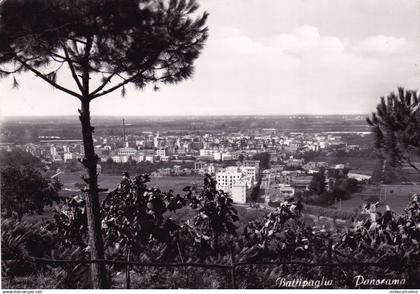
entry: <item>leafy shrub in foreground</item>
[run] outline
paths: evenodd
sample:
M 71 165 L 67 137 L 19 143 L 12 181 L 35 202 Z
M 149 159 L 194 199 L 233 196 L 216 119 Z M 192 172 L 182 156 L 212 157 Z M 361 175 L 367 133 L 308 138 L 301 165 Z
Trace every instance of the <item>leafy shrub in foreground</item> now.
M 228 264 L 232 262 L 258 262 L 297 261 L 309 263 L 376 262 L 399 263 L 393 267 L 370 267 L 365 269 L 368 276 L 403 277 L 414 281 L 419 273 L 414 269 L 408 274 L 404 264 L 419 260 L 420 205 L 418 197 L 414 196 L 404 215 L 397 215 L 389 211 L 371 218 L 354 221 L 352 226 L 345 233 L 330 231 L 320 228 L 309 226 L 302 221 L 301 215 L 305 210 L 299 202 L 291 200 L 280 203 L 279 207 L 257 220 L 249 222 L 242 231 L 237 228 L 237 214 L 228 195 L 215 189 L 215 181 L 207 176 L 201 189 L 186 187 L 184 196 L 161 192 L 158 188 L 147 188 L 148 176 L 140 176 L 133 178 L 125 177 L 117 188 L 108 195 L 103 204 L 102 213 L 103 225 L 102 229 L 107 243 L 107 259 L 126 260 L 145 262 L 194 262 Z M 361 267 L 338 267 L 299 265 L 244 265 L 236 268 L 237 282 L 238 287 L 255 288 L 276 287 L 276 277 L 315 279 L 329 277 L 335 280 L 335 287 L 354 287 L 351 277 L 360 273 Z M 194 288 L 202 284 L 209 288 L 231 286 L 229 271 L 191 268 L 168 269 L 160 268 L 140 268 L 132 267 L 132 282 L 139 287 Z M 84 237 L 85 219 L 83 198 L 76 198 L 68 201 L 58 213 L 59 218 L 47 229 L 57 233 L 57 240 L 68 239 L 63 245 L 77 250 L 71 258 L 87 258 L 88 247 Z M 56 275 L 63 281 L 60 286 L 73 285 L 84 287 L 88 281 L 76 284 L 77 277 L 83 277 L 86 265 L 67 269 Z M 197 210 L 197 215 L 186 222 L 172 220 L 168 211 L 175 211 L 188 205 Z M 121 266 L 110 266 L 115 284 L 121 283 L 121 278 L 114 276 L 117 272 L 125 272 L 126 268 Z M 40 244 L 36 238 L 32 244 Z M 212 276 L 205 280 L 211 271 Z M 69 228 L 74 230 L 66 233 Z
M 44 228 L 41 223 L 32 224 L 19 222 L 17 223 L 11 219 L 2 220 L 1 229 L 1 243 L 2 275 L 23 276 L 35 273 L 47 269 L 46 265 L 31 263 L 22 259 L 26 256 L 43 257 L 49 257 L 56 244 L 54 234 Z

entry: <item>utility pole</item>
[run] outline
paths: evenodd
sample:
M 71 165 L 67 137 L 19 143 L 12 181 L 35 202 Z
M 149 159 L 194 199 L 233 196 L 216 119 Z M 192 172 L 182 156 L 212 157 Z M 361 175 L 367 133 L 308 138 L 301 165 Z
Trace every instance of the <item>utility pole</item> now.
M 127 144 L 126 136 L 125 125 L 125 120 L 123 117 L 122 121 L 123 125 L 123 140 L 124 146 L 122 147 L 128 147 Z

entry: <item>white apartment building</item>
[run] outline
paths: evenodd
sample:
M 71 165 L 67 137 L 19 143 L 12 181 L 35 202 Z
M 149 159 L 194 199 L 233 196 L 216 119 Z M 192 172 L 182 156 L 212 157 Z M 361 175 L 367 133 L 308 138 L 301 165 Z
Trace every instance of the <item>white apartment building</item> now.
M 68 162 L 66 161 L 71 160 L 73 159 L 73 153 L 67 152 L 63 154 L 64 162 Z
M 253 166 L 244 166 L 240 167 L 241 170 L 246 176 L 251 177 L 252 177 L 251 181 L 256 181 L 257 177 L 258 170 L 257 167 Z
M 156 151 L 156 155 L 160 157 L 165 157 L 167 156 L 166 151 L 166 149 L 157 149 Z
M 125 148 L 120 148 L 117 150 L 117 154 L 116 154 L 111 157 L 113 161 L 119 163 L 123 163 L 128 162 L 129 159 L 136 160 L 139 153 L 135 148 L 127 147 L 123 147 Z
M 233 184 L 231 190 L 230 188 L 230 192 L 233 202 L 235 203 L 239 203 L 243 204 L 246 203 L 247 187 L 246 182 L 242 180 L 239 180 L 239 181 Z
M 144 155 L 139 153 L 140 154 L 138 154 L 134 156 L 132 156 L 132 160 L 137 161 L 135 162 L 140 162 L 145 161 L 145 157 Z
M 58 152 L 57 154 L 57 150 L 55 146 L 53 145 L 51 145 L 50 148 L 50 153 L 52 157 L 53 157 L 57 156 Z
M 214 152 L 213 156 L 214 160 L 218 161 L 222 160 L 222 152 Z
M 239 171 L 236 167 L 227 167 L 225 171 L 219 172 L 216 173 L 216 177 L 217 185 L 218 189 L 220 189 L 226 192 L 231 189 L 233 184 L 237 182 L 243 177 L 243 173 Z
M 232 160 L 233 158 L 233 157 L 231 153 L 222 153 L 222 159 L 223 161 Z
M 169 156 L 161 156 L 159 157 L 160 161 L 167 162 L 171 159 L 170 158 Z
M 133 156 L 133 157 L 137 155 L 138 151 L 134 148 L 127 147 L 123 148 L 118 149 L 117 154 L 119 156 Z
M 216 169 L 214 165 L 212 164 L 210 164 L 207 168 L 207 173 L 211 175 L 214 175 L 216 173 Z
M 213 157 L 215 152 L 215 150 L 211 149 L 200 149 L 199 152 L 200 156 L 211 157 Z
M 152 163 L 154 162 L 154 156 L 152 155 L 146 155 L 145 157 L 145 161 L 148 161 Z
M 111 157 L 114 162 L 119 163 L 124 163 L 128 162 L 129 158 L 129 156 L 125 155 L 115 155 Z
M 251 174 L 251 170 L 247 170 L 243 167 L 230 166 L 226 168 L 222 171 L 217 172 L 216 174 L 217 188 L 226 192 L 231 195 L 232 199 L 235 203 L 246 203 L 247 189 L 253 188 L 254 182 L 254 178 Z M 255 172 L 255 169 L 252 171 Z

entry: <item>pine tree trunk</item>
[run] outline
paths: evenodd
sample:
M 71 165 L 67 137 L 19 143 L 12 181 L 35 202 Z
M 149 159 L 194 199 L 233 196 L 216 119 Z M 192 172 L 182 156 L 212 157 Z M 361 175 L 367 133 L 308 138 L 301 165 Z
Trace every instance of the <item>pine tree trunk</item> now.
M 19 224 L 22 220 L 23 214 L 23 210 L 21 206 L 20 205 L 17 213 L 17 217 Z
M 97 164 L 98 158 L 94 150 L 93 138 L 92 134 L 94 129 L 91 125 L 90 118 L 89 100 L 85 98 L 82 102 L 82 106 L 79 117 L 82 125 L 82 129 L 84 149 L 84 156 L 83 163 L 88 172 L 88 177 L 87 181 L 88 185 L 88 190 L 86 193 L 86 207 L 88 226 L 88 233 L 91 259 L 104 259 L 104 247 L 101 232 L 100 205 L 99 200 L 99 195 L 97 179 Z M 107 277 L 106 266 L 104 263 L 91 263 L 91 276 L 93 288 L 99 288 L 101 289 L 110 287 Z

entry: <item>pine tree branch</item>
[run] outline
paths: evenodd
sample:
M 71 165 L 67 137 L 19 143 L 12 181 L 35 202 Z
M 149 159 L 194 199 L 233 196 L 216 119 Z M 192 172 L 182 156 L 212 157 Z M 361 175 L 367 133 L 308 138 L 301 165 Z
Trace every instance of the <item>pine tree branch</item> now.
M 14 58 L 19 62 L 26 68 L 34 73 L 34 74 L 42 79 L 54 87 L 66 93 L 79 99 L 82 99 L 82 96 L 78 94 L 77 93 L 65 88 L 64 87 L 49 79 L 42 73 L 34 68 L 16 54 L 14 54 Z
M 69 39 L 75 42 L 76 42 L 86 45 L 87 43 L 88 42 L 75 38 L 73 38 L 69 37 Z
M 112 92 L 125 85 L 133 81 L 139 77 L 146 69 L 141 72 L 134 75 L 129 78 L 122 80 L 124 81 L 116 85 L 115 86 L 103 91 L 91 96 L 91 100 L 102 96 Z
M 415 170 L 420 174 L 420 170 L 419 167 L 418 169 L 416 165 L 412 163 L 410 158 L 408 157 L 405 158 L 407 162 L 410 166 L 411 167 Z
M 99 92 L 109 83 L 112 78 L 113 77 L 114 77 L 116 73 L 115 72 L 111 74 L 103 81 L 103 83 L 101 85 L 92 92 L 91 91 L 90 96 L 93 96 Z
M 120 83 L 108 89 L 91 96 L 91 100 L 102 96 L 112 92 L 122 87 L 131 82 L 132 82 L 138 78 L 146 71 L 150 69 L 153 65 L 159 58 L 161 52 L 157 52 L 154 57 L 148 60 L 143 66 L 143 70 L 126 79 L 123 78 L 123 82 Z M 117 72 L 116 74 L 122 78 Z
M 66 60 L 69 66 L 70 70 L 72 74 L 72 76 L 76 83 L 81 93 L 83 93 L 83 87 L 79 79 L 75 70 L 67 49 L 64 45 L 63 48 L 66 58 Z
M 73 59 L 69 58 L 66 57 L 56 53 L 49 50 L 45 49 L 51 56 L 55 61 L 62 63 L 69 61 L 73 63 L 77 63 L 80 64 L 79 62 Z M 58 58 L 62 60 L 58 60 L 54 58 Z
M 20 71 L 25 66 L 21 64 L 20 66 L 13 70 L 7 71 L 9 70 L 5 70 L 0 67 L 0 73 L 5 74 L 7 75 L 16 73 Z
M 49 50 L 45 49 L 48 53 L 49 54 L 53 57 L 61 59 L 62 60 L 59 60 L 53 59 L 59 62 L 65 62 L 66 60 L 67 59 L 63 56 Z
M 57 68 L 57 69 L 53 71 L 53 72 L 57 73 L 62 67 L 64 64 L 65 63 L 61 63 Z
M 64 64 L 66 62 L 64 60 L 60 60 L 53 56 L 50 57 L 56 62 Z

